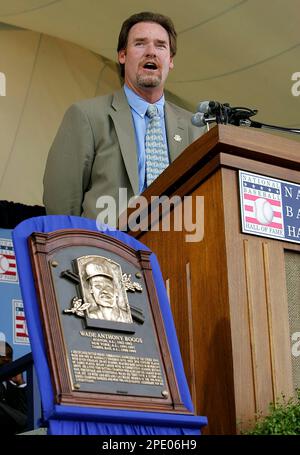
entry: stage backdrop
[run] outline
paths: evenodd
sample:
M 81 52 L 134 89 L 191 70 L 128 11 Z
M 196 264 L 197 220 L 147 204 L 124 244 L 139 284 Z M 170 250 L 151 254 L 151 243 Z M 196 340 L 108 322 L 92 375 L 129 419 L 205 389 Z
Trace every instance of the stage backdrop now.
M 11 235 L 11 230 L 7 229 L 0 229 L 0 317 L 0 339 L 8 342 L 13 347 L 14 353 L 14 360 L 30 352 L 30 347 L 22 300 L 19 285 L 19 280 Z

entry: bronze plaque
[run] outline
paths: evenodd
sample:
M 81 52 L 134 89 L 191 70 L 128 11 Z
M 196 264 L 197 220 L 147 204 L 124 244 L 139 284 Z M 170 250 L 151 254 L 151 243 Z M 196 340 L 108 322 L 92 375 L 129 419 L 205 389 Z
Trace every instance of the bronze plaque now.
M 55 231 L 49 234 L 33 233 L 29 238 L 29 243 L 43 326 L 56 403 L 168 412 L 190 413 L 184 406 L 180 397 L 150 264 L 150 252 L 141 250 L 137 251 L 112 237 L 97 232 L 74 229 Z

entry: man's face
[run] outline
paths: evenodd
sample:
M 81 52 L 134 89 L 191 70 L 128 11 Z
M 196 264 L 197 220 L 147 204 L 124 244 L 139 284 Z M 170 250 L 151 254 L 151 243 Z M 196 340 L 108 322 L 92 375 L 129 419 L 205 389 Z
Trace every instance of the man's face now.
M 90 279 L 90 291 L 93 295 L 96 303 L 101 306 L 108 307 L 113 307 L 115 302 L 114 295 L 114 287 L 113 282 L 110 278 L 103 276 L 95 276 Z
M 163 27 L 156 23 L 150 22 L 141 22 L 134 25 L 129 31 L 127 48 L 120 51 L 118 55 L 120 63 L 125 65 L 125 83 L 133 90 L 139 94 L 149 90 L 154 92 L 161 96 L 166 78 L 168 77 L 169 70 L 173 68 L 173 58 L 170 54 L 169 36 L 167 32 Z

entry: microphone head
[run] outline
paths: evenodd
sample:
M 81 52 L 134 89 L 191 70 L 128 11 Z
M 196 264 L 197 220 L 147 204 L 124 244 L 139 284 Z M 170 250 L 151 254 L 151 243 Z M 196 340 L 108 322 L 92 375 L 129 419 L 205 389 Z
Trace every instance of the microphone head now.
M 197 107 L 197 112 L 204 113 L 209 113 L 209 105 L 210 101 L 202 101 L 204 102 L 200 102 Z
M 192 116 L 191 121 L 194 126 L 201 127 L 206 125 L 206 123 L 204 119 L 204 114 L 200 112 L 197 112 Z
M 219 102 L 215 101 L 210 101 L 209 104 L 209 108 L 208 106 L 209 113 L 214 114 L 218 112 L 220 112 L 220 110 L 221 110 L 223 106 Z

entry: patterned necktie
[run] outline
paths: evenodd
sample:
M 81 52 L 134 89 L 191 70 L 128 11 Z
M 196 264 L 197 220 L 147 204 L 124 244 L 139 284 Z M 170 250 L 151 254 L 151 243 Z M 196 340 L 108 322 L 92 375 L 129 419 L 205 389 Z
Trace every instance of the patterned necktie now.
M 146 113 L 150 120 L 147 127 L 145 139 L 145 149 L 146 171 L 146 187 L 148 187 L 164 170 L 169 164 L 169 160 L 167 147 L 165 143 L 159 114 L 156 105 L 150 104 L 147 109 Z

